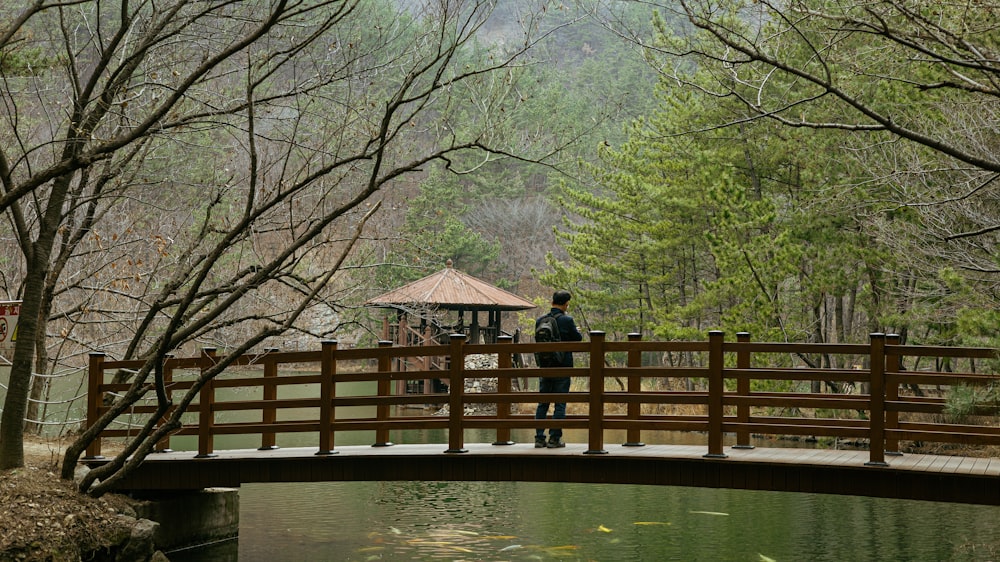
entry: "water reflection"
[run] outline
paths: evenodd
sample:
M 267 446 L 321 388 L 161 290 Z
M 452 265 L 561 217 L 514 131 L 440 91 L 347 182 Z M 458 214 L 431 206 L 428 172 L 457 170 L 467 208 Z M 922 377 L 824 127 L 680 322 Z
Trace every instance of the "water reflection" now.
M 251 485 L 241 489 L 241 534 L 237 550 L 240 561 L 307 560 L 610 560 L 619 561 L 680 560 L 988 560 L 999 552 L 1000 532 L 993 524 L 1000 512 L 997 508 L 881 499 L 735 490 L 584 484 L 446 482 L 281 484 Z

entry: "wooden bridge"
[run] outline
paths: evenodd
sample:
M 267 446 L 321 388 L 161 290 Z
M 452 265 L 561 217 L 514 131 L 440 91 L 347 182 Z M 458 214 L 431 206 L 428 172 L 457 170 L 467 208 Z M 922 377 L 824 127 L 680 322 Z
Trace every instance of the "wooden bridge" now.
M 464 336 L 455 335 L 447 346 L 393 347 L 388 341 L 369 349 L 339 349 L 336 341 L 323 342 L 320 350 L 239 356 L 222 365 L 212 349 L 195 358 L 168 358 L 163 369 L 168 392 L 198 393 L 187 411 L 188 420 L 176 434 L 198 436 L 198 452 L 169 452 L 169 439 L 118 487 L 135 490 L 179 490 L 260 482 L 382 480 L 468 480 L 593 482 L 715 487 L 842 494 L 1000 505 L 1000 458 L 900 453 L 900 443 L 962 445 L 978 450 L 1000 444 L 996 403 L 981 404 L 962 414 L 949 412 L 948 393 L 992 386 L 998 375 L 980 372 L 995 349 L 900 345 L 897 337 L 873 333 L 868 344 L 803 344 L 751 342 L 748 333 L 726 342 L 722 332 L 712 332 L 706 342 L 653 342 L 632 335 L 627 342 L 608 342 L 603 332 L 591 332 L 588 342 L 514 345 L 508 337 L 495 344 L 466 344 Z M 449 407 L 447 416 L 407 415 L 406 407 L 425 404 L 429 397 L 393 394 L 394 380 L 443 376 L 438 373 L 393 372 L 390 366 L 394 357 L 436 355 L 446 360 L 449 392 L 437 396 Z M 105 383 L 107 373 L 141 367 L 140 361 L 110 361 L 100 354 L 91 356 L 88 418 L 93 424 L 105 410 L 104 395 L 125 391 L 130 385 Z M 751 447 L 751 435 L 814 437 L 870 444 L 866 450 Z M 586 435 L 586 443 L 569 443 L 565 449 L 541 449 L 511 440 L 512 430 L 529 434 L 536 426 L 559 427 Z M 556 348 L 575 352 L 579 368 L 513 369 L 515 355 Z M 578 381 L 569 395 L 511 391 L 512 378 L 571 375 Z M 643 444 L 641 433 L 659 430 L 693 432 L 704 437 L 704 445 Z M 444 429 L 448 444 L 391 444 L 390 431 Z M 520 405 L 559 401 L 570 404 L 565 420 L 534 420 Z M 213 446 L 216 435 L 260 435 L 259 449 L 218 451 Z M 104 430 L 107 439 L 136 434 L 135 422 L 155 411 L 155 404 L 133 406 L 126 427 Z M 338 432 L 374 431 L 372 446 L 334 446 Z M 338 383 L 372 381 L 377 392 L 363 396 L 337 396 Z M 316 447 L 278 447 L 278 436 L 295 433 L 315 435 Z M 483 354 L 497 357 L 497 369 L 467 369 L 465 357 Z M 496 379 L 496 392 L 467 393 L 465 379 Z M 340 419 L 337 410 L 362 405 L 375 411 L 371 417 Z M 466 429 L 495 432 L 493 443 L 464 443 Z M 103 464 L 100 438 L 87 451 L 86 463 Z M 308 397 L 278 397 L 278 389 L 305 388 Z M 624 443 L 605 443 L 605 434 L 624 435 Z M 809 364 L 847 365 L 842 368 L 811 368 Z M 475 410 L 482 405 L 495 406 L 495 414 Z

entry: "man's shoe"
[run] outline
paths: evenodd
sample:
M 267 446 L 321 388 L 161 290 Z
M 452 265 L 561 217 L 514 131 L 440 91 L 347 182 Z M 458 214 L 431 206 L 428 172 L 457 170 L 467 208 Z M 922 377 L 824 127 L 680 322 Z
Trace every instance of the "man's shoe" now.
M 551 448 L 560 448 L 565 447 L 565 443 L 561 441 L 561 438 L 556 438 L 550 437 L 546 447 Z
M 546 448 L 546 441 L 544 437 L 536 437 L 535 440 L 535 448 Z

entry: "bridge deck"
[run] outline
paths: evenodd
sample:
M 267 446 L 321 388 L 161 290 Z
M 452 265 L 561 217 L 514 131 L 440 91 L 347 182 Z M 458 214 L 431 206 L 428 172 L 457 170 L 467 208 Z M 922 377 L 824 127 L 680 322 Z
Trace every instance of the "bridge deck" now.
M 192 451 L 151 454 L 136 472 L 117 486 L 124 490 L 172 490 L 239 486 L 246 483 L 272 482 L 405 480 L 574 482 L 688 486 L 840 494 L 978 504 L 1000 505 L 1000 459 L 914 454 L 887 457 L 888 466 L 868 466 L 869 451 L 778 448 L 737 449 L 725 447 L 726 458 L 706 458 L 704 445 L 649 445 L 638 447 L 607 445 L 605 454 L 587 454 L 584 444 L 569 444 L 563 449 L 535 449 L 531 443 L 509 445 L 467 444 L 465 453 L 446 453 L 444 444 L 396 445 L 387 447 L 353 446 L 336 447 L 334 455 L 316 455 L 316 448 L 286 448 L 271 450 L 220 450 L 213 458 L 194 458 Z

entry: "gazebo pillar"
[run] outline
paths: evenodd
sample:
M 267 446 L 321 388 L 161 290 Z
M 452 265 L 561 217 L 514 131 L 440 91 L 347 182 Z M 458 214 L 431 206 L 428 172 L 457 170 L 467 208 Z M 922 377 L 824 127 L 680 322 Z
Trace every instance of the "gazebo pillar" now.
M 490 326 L 492 329 L 491 340 L 487 343 L 497 343 L 502 332 L 501 327 L 501 319 L 502 315 L 500 311 L 496 310 L 497 311 L 490 311 Z
M 408 346 L 409 332 L 407 317 L 405 314 L 400 314 L 398 321 L 398 335 L 396 343 L 401 346 Z
M 431 326 L 427 325 L 424 329 L 424 345 L 438 345 L 432 338 L 433 334 Z M 423 395 L 433 394 L 434 390 L 433 379 L 429 378 L 425 378 L 423 381 Z M 431 365 L 431 356 L 424 356 L 422 359 L 423 370 L 425 373 L 430 371 Z
M 471 319 L 469 343 L 475 344 L 480 343 L 479 311 L 474 309 L 471 312 Z

